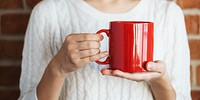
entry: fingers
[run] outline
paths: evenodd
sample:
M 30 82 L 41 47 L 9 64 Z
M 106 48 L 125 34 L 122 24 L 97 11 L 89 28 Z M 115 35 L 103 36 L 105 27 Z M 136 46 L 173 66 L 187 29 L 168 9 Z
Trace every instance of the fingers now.
M 100 42 L 92 41 L 85 41 L 77 43 L 76 48 L 75 49 L 79 50 L 92 49 L 100 48 Z
M 126 73 L 119 70 L 114 70 L 112 74 L 116 76 L 129 79 L 134 80 L 140 81 L 144 79 L 144 77 L 141 77 L 144 75 L 141 73 L 136 73 L 130 74 L 132 73 Z
M 101 71 L 102 74 L 105 75 L 111 75 L 112 77 L 112 74 L 113 70 L 110 70 L 106 68 L 102 68 Z
M 164 62 L 162 61 L 157 60 L 157 61 L 152 62 L 148 62 L 146 65 L 147 70 L 151 72 L 155 72 L 164 73 L 166 69 L 166 67 L 164 66 L 166 66 Z
M 97 54 L 101 51 L 98 49 L 90 49 L 81 51 L 76 50 L 70 54 L 70 58 L 73 59 L 80 59 L 92 56 Z
M 104 75 L 115 76 L 128 79 L 135 81 L 147 81 L 151 80 L 156 77 L 159 77 L 160 75 L 160 73 L 152 72 L 145 72 L 131 73 L 123 72 L 119 70 L 112 70 L 105 68 L 104 67 L 101 71 L 102 74 Z
M 99 34 L 92 34 L 86 33 L 84 34 L 72 34 L 68 35 L 65 41 L 68 46 L 67 48 L 70 50 L 82 50 L 91 49 L 100 48 L 100 42 L 103 38 L 103 36 Z
M 126 73 L 124 74 L 131 74 L 126 76 L 130 76 L 128 78 L 132 80 L 139 81 L 147 81 L 151 80 L 160 76 L 160 73 L 154 72 L 144 72 L 140 73 L 132 73 L 134 74 Z M 122 75 L 122 77 L 123 77 L 123 76 Z
M 93 56 L 99 53 L 101 51 L 98 49 L 91 49 L 87 50 L 79 51 L 79 54 L 77 54 L 78 58 L 83 58 Z
M 145 81 L 149 82 L 153 80 L 155 81 L 157 78 L 158 80 L 166 73 L 165 69 L 166 71 L 165 63 L 162 61 L 155 61 L 153 62 L 148 62 L 146 66 L 148 71 L 146 72 L 139 72 L 131 73 L 123 72 L 119 70 L 112 70 L 105 68 L 101 70 L 101 73 L 104 75 L 115 76 L 124 78 L 129 79 L 135 81 Z
M 73 34 L 68 36 L 68 39 L 74 41 L 78 42 L 83 41 L 101 41 L 103 38 L 104 37 L 100 34 L 93 34 L 87 33 L 83 33 L 81 34 Z
M 81 67 L 82 67 L 87 64 L 100 59 L 107 56 L 108 54 L 108 52 L 99 53 L 100 43 L 99 43 L 103 38 L 103 36 L 98 34 L 86 34 L 81 33 L 83 34 L 71 34 L 67 36 L 60 50 L 59 50 L 61 58 L 66 59 L 61 61 L 64 63 L 63 65 L 70 67 L 65 69 L 72 71 L 73 71 Z
M 90 57 L 87 57 L 80 60 L 80 63 L 87 64 L 93 62 L 97 60 L 99 60 L 107 56 L 108 56 L 108 52 L 106 51 L 99 53 Z

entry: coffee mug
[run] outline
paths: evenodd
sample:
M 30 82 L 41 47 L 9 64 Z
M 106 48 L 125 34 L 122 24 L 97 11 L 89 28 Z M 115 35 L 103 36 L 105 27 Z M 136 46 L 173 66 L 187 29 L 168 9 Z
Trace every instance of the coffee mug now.
M 109 68 L 114 70 L 117 69 L 126 72 L 143 72 L 147 71 L 145 67 L 146 63 L 149 61 L 153 61 L 154 38 L 154 24 L 153 22 L 133 21 L 114 21 L 110 22 L 110 29 L 103 29 L 99 30 L 96 34 L 106 33 L 109 38 L 109 56 L 106 60 L 102 62 L 100 61 L 96 61 L 96 63 L 101 64 L 109 64 Z

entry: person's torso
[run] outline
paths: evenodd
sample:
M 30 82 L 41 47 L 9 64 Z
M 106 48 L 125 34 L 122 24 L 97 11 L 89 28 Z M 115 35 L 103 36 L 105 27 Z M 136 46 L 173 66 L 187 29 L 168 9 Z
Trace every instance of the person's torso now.
M 53 46 L 57 51 L 59 46 L 60 47 L 66 36 L 70 34 L 83 33 L 88 33 L 95 34 L 98 30 L 103 29 L 108 29 L 110 20 L 111 21 L 149 21 L 154 22 L 154 60 L 164 60 L 165 58 L 167 47 L 171 42 L 167 41 L 169 36 L 167 36 L 167 28 L 165 28 L 166 23 L 165 20 L 165 9 L 168 3 L 163 1 L 161 5 L 166 5 L 162 8 L 159 4 L 158 0 L 142 0 L 133 8 L 129 11 L 125 13 L 113 14 L 104 13 L 95 9 L 82 0 L 60 0 L 55 3 L 55 7 L 57 12 L 59 29 L 58 33 L 55 32 L 55 39 L 53 39 L 57 44 Z M 116 77 L 107 76 L 103 76 L 100 72 L 101 68 L 108 67 L 108 65 L 99 65 L 94 62 L 89 64 L 82 68 L 77 71 L 68 74 L 63 87 L 60 98 L 62 100 L 152 100 L 153 96 L 149 87 L 146 82 L 138 82 L 120 78 Z M 108 50 L 108 38 L 104 35 L 104 39 L 101 43 L 101 51 Z

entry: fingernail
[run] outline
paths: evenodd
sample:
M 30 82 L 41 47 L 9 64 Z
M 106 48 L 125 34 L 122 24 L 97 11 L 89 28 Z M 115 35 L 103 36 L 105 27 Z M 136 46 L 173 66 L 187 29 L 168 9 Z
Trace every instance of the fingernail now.
M 152 63 L 148 63 L 147 69 L 149 70 L 153 69 L 153 64 Z

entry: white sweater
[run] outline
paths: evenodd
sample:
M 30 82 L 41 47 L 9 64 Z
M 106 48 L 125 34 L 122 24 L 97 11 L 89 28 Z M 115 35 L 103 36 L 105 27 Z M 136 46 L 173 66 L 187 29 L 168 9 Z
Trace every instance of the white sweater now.
M 168 75 L 169 73 L 170 80 L 177 94 L 177 100 L 190 100 L 190 68 L 189 70 L 190 62 L 189 50 L 183 14 L 180 8 L 173 2 L 162 0 L 142 0 L 132 9 L 125 13 L 111 14 L 102 12 L 92 7 L 82 0 L 46 0 L 38 4 L 33 10 L 26 33 L 23 53 L 22 70 L 20 82 L 20 87 L 21 93 L 19 99 L 26 100 L 37 100 L 36 88 L 40 80 L 47 65 L 52 58 L 58 51 L 67 35 L 73 33 L 95 33 L 100 29 L 109 27 L 109 22 L 118 20 L 145 21 L 151 21 L 155 23 L 154 44 L 154 60 L 162 60 L 166 62 Z M 146 82 L 137 82 L 121 78 L 101 75 L 100 69 L 104 67 L 109 67 L 106 65 L 99 65 L 94 62 L 87 65 L 83 68 L 77 71 L 69 73 L 67 76 L 60 95 L 60 100 L 152 100 L 153 96 L 151 90 Z M 107 38 L 101 42 L 101 50 L 107 50 Z

